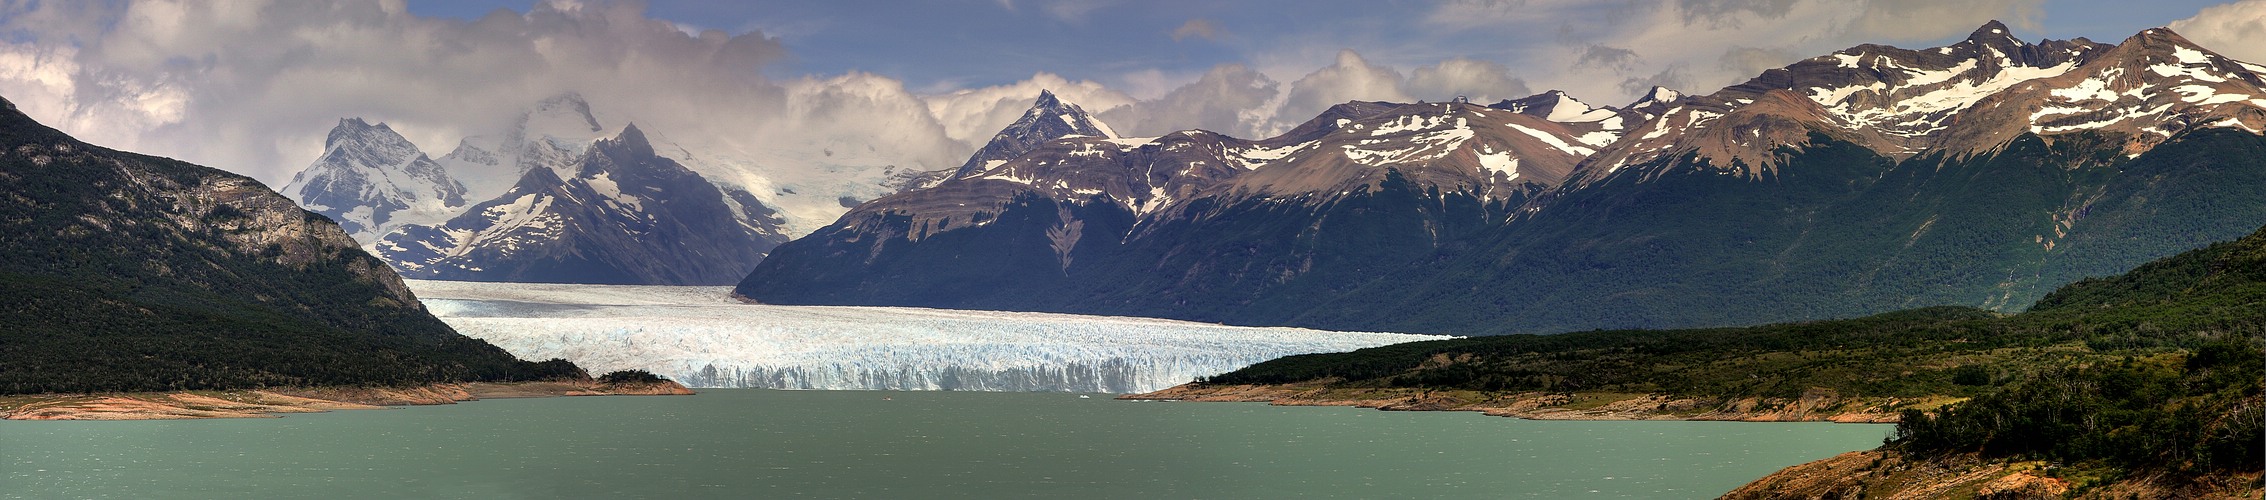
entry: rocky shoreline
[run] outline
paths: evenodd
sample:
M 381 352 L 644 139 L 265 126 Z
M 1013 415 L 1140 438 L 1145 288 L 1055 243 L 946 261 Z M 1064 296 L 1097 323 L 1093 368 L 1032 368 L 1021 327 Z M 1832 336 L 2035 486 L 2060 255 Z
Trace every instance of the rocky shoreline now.
M 2080 498 L 2120 499 L 2127 498 L 2259 499 L 2261 474 L 2251 473 L 2185 477 L 2159 473 L 2101 476 L 2084 471 L 2062 469 L 2048 462 L 1985 459 L 1972 454 L 1919 458 L 1891 450 L 1867 450 L 1848 453 L 1783 469 L 1725 494 L 1723 499 L 1840 498 L 1920 499 L 1943 498 L 2026 499 Z
M 11 420 L 150 420 L 228 418 L 276 418 L 283 414 L 378 409 L 399 406 L 438 405 L 486 399 L 576 396 L 636 395 L 689 395 L 695 392 L 675 382 L 609 384 L 593 381 L 485 382 L 436 384 L 406 388 L 358 387 L 276 388 L 249 390 L 92 394 L 49 394 L 0 396 L 0 418 Z
M 1476 411 L 1487 415 L 1538 420 L 1671 420 L 1791 422 L 1894 423 L 1903 409 L 1932 409 L 1958 400 L 1951 398 L 1902 399 L 1898 398 L 1844 397 L 1829 390 L 1813 389 L 1796 398 L 1755 398 L 1721 399 L 1683 398 L 1660 394 L 1611 393 L 1603 392 L 1551 393 L 1535 392 L 1497 393 L 1399 388 L 1336 388 L 1321 384 L 1261 385 L 1184 384 L 1156 392 L 1119 396 L 1129 400 L 1171 400 L 1209 402 L 1260 402 L 1283 406 L 1348 406 L 1393 411 Z
M 1696 399 L 1654 394 L 1608 393 L 1494 393 L 1396 388 L 1345 388 L 1313 383 L 1280 385 L 1186 384 L 1151 393 L 1123 395 L 1117 399 L 1211 402 L 1256 402 L 1282 406 L 1348 406 L 1393 411 L 1476 411 L 1487 415 L 1538 420 L 1701 420 L 1708 421 L 1894 423 L 1903 409 L 1932 410 L 1960 400 L 1943 397 L 1914 399 L 1843 397 L 1826 390 L 1811 390 L 1797 398 Z M 1873 498 L 1896 499 L 1953 498 L 2187 498 L 2230 499 L 2258 497 L 2260 474 L 2183 478 L 2158 474 L 2133 477 L 2085 478 L 2045 462 L 1984 459 L 1973 455 L 1914 457 L 1892 450 L 1877 449 L 1851 452 L 1783 469 L 1723 495 L 1730 499 L 1803 498 Z

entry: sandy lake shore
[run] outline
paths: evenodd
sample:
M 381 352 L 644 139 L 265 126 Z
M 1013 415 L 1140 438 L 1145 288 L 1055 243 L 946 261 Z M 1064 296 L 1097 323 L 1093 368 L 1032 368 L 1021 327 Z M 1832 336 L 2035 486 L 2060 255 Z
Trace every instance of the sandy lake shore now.
M 0 396 L 0 418 L 15 420 L 146 420 L 224 418 L 274 418 L 283 414 L 378 409 L 399 406 L 451 404 L 484 399 L 579 396 L 632 395 L 690 395 L 694 391 L 674 382 L 627 384 L 607 384 L 591 381 L 492 382 L 436 384 L 403 388 L 334 387 L 92 394 L 45 394 Z

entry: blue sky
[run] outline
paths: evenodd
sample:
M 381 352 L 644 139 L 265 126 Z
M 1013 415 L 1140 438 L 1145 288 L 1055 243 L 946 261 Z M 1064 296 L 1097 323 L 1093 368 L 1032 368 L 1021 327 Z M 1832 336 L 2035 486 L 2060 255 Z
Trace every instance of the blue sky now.
M 1316 68 L 1328 65 L 1338 49 L 1353 49 L 1375 62 L 1404 68 L 1456 56 L 1502 62 L 1520 76 L 1557 69 L 1523 61 L 1522 51 L 1576 40 L 1609 42 L 1610 29 L 1552 20 L 1503 24 L 1500 28 L 1443 30 L 1425 20 L 1437 3 L 1401 0 L 1339 1 L 1230 1 L 1062 2 L 978 0 L 884 1 L 742 1 L 654 0 L 647 4 L 648 15 L 684 25 L 740 33 L 755 31 L 781 39 L 791 55 L 770 69 L 788 75 L 872 72 L 904 80 L 913 89 L 931 92 L 1011 83 L 1042 72 L 1122 86 L 1138 85 L 1127 76 L 1150 71 L 1168 81 L 1185 80 L 1221 63 L 1245 63 L 1267 68 Z M 2086 37 L 2111 43 L 2146 28 L 2161 26 L 2221 2 L 2208 0 L 2057 0 L 2038 2 L 2028 30 L 2019 19 L 2008 18 L 2025 39 Z M 534 2 L 529 0 L 410 0 L 411 12 L 470 20 L 501 8 L 524 13 Z M 1611 18 L 1617 9 L 1647 2 L 1593 2 L 1577 16 Z M 1922 47 L 1947 43 L 1966 34 L 1883 41 Z M 1173 33 L 1191 21 L 1202 19 L 1215 28 L 1208 36 Z M 1756 31 L 1756 39 L 1804 34 Z M 1973 16 L 1961 25 L 1972 27 L 1994 16 Z

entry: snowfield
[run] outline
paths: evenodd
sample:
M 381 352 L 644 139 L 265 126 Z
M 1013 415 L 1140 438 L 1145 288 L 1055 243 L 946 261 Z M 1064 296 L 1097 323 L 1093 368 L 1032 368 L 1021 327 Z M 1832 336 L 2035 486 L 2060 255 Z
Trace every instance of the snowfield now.
M 1346 351 L 1373 346 L 1449 337 L 1383 333 L 1335 332 L 1294 328 L 1226 326 L 1161 319 L 889 307 L 747 305 L 729 297 L 730 287 L 624 286 L 454 282 L 410 280 L 410 286 L 432 312 L 464 334 L 493 343 L 524 359 L 567 358 L 595 374 L 622 369 L 645 369 L 695 387 L 741 387 L 785 389 L 1148 392 L 1286 355 Z

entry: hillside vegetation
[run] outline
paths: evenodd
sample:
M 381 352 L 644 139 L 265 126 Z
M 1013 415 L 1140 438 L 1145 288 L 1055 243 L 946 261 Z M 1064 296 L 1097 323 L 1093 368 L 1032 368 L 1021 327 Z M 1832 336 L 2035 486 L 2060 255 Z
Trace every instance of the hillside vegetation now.
M 1792 398 L 1812 389 L 1828 389 L 1845 396 L 1920 398 L 1943 396 L 1972 399 L 1933 411 L 1905 410 L 1889 447 L 1917 455 L 1978 453 L 1985 457 L 2101 464 L 2114 470 L 2143 470 L 2184 474 L 2261 470 L 2266 445 L 2266 256 L 2266 228 L 2247 237 L 2150 263 L 2118 277 L 2081 280 L 2047 295 L 2026 313 L 2007 315 L 1960 307 L 1923 308 L 1861 318 L 1736 328 L 1658 331 L 1596 331 L 1543 336 L 1517 335 L 1400 344 L 1345 353 L 1292 356 L 1199 381 L 1200 385 L 1316 384 L 1336 388 L 1414 388 L 1501 392 L 1531 391 L 1655 393 L 1698 398 Z
M 526 363 L 485 342 L 460 335 L 425 311 L 389 267 L 362 251 L 334 222 L 300 208 L 251 179 L 189 163 L 94 147 L 40 124 L 0 100 L 0 366 L 0 393 L 155 391 L 326 385 L 384 385 L 586 377 L 569 362 Z

